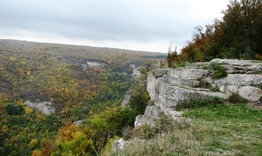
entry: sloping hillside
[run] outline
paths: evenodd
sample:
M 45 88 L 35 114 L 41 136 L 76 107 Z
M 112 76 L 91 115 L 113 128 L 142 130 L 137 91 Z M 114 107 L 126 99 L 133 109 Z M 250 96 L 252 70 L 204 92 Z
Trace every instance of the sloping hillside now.
M 112 109 L 120 105 L 126 93 L 134 84 L 134 80 L 131 76 L 132 71 L 131 64 L 136 66 L 145 65 L 149 66 L 158 62 L 158 58 L 163 56 L 162 54 L 109 48 L 99 48 L 83 46 L 79 46 L 55 44 L 37 43 L 21 41 L 7 40 L 0 40 L 0 128 L 0 153 L 6 155 L 31 155 L 33 150 L 39 149 L 43 148 L 43 155 L 48 155 L 44 147 L 51 145 L 58 134 L 58 130 L 76 121 L 90 119 L 97 114 L 101 113 L 108 109 Z M 88 136 L 95 142 L 92 146 L 96 149 L 103 147 L 104 143 L 98 145 L 96 140 L 97 136 L 92 133 L 95 136 Z M 97 137 L 106 141 L 109 134 L 104 137 Z M 96 128 L 92 126 L 91 130 L 95 132 Z

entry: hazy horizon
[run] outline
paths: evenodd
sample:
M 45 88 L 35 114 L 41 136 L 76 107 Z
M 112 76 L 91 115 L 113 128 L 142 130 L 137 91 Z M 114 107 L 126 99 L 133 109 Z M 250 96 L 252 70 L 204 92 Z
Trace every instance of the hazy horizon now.
M 228 0 L 218 0 L 214 1 L 202 0 L 198 1 L 188 0 L 183 1 L 175 0 L 166 0 L 160 1 L 154 0 L 150 0 L 137 1 L 139 0 L 127 1 L 114 0 L 106 1 L 100 0 L 96 1 L 86 0 L 78 0 L 74 1 L 66 0 L 48 1 L 30 0 L 21 1 L 13 0 L 2 0 L 0 8 L 0 16 L 2 20 L 0 22 L 0 39 L 7 39 L 24 40 L 33 42 L 81 45 L 99 47 L 107 47 L 142 51 L 159 52 L 166 53 L 171 43 L 179 49 L 186 45 L 186 42 L 190 40 L 195 27 L 199 25 L 204 25 L 210 23 L 216 18 L 220 19 L 222 16 L 222 10 L 225 10 Z

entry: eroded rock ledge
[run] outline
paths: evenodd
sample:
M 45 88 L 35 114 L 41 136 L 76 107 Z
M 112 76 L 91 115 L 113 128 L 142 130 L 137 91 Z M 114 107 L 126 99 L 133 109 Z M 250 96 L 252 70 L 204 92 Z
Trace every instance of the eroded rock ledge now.
M 136 117 L 135 128 L 145 125 L 154 126 L 154 121 L 163 114 L 172 118 L 178 122 L 190 122 L 190 119 L 179 117 L 182 113 L 177 111 L 175 107 L 179 104 L 182 104 L 193 99 L 201 99 L 214 96 L 226 99 L 230 97 L 234 93 L 239 95 L 249 101 L 258 101 L 262 94 L 261 89 L 256 86 L 262 83 L 262 63 L 257 61 L 247 60 L 216 59 L 209 62 L 195 63 L 187 67 L 174 69 L 166 68 L 158 69 L 153 73 L 148 73 L 147 78 L 147 90 L 151 99 L 150 104 L 146 108 L 144 115 L 140 115 Z M 214 72 L 207 67 L 214 63 L 219 64 L 225 67 L 228 73 L 227 77 L 219 79 L 213 79 Z M 202 87 L 202 84 L 208 84 L 213 87 L 217 87 L 217 90 L 213 92 L 211 88 Z M 115 151 L 118 147 L 113 147 Z

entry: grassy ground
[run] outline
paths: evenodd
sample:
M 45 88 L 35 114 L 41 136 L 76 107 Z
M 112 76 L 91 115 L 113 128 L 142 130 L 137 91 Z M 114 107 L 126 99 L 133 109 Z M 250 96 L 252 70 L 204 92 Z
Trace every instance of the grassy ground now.
M 182 127 L 169 120 L 161 120 L 162 123 L 158 125 L 156 129 L 147 129 L 141 134 L 134 136 L 130 147 L 117 155 L 196 155 L 221 155 L 250 156 L 258 156 L 262 155 L 262 111 L 250 108 L 245 104 L 237 104 L 231 105 L 221 104 L 219 105 L 211 105 L 203 107 L 185 110 L 184 110 L 184 116 L 194 119 L 193 120 L 192 124 L 184 127 Z M 148 138 L 143 141 L 139 139 L 139 135 L 145 135 L 143 134 L 154 133 L 153 137 Z
M 245 104 L 236 104 L 232 105 L 223 105 L 209 106 L 186 111 L 184 114 L 185 117 L 189 117 L 193 119 L 193 125 L 197 127 L 194 135 L 200 143 L 201 150 L 208 155 L 258 155 L 262 155 L 262 111 L 257 110 L 250 108 Z

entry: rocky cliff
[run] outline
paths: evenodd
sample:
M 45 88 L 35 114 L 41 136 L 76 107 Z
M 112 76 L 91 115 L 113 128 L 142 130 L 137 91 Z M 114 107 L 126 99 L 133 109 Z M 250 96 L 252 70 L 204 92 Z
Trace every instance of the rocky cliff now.
M 216 59 L 208 62 L 190 64 L 189 66 L 174 69 L 166 68 L 162 68 L 158 69 L 154 72 L 148 73 L 147 80 L 147 90 L 149 93 L 151 100 L 145 111 L 144 115 L 140 115 L 136 117 L 135 128 L 144 125 L 154 126 L 154 121 L 162 115 L 165 115 L 171 117 L 178 122 L 190 122 L 191 119 L 186 119 L 179 116 L 183 113 L 176 110 L 177 106 L 194 99 L 201 99 L 209 97 L 218 97 L 226 99 L 230 97 L 233 94 L 237 94 L 249 101 L 253 102 L 257 101 L 261 98 L 262 94 L 261 86 L 262 82 L 262 63 L 257 61 L 247 60 Z M 113 152 L 125 147 L 121 144 L 129 145 L 126 141 L 119 139 L 113 145 Z M 214 75 L 218 74 L 222 68 L 225 70 L 221 77 L 215 77 Z M 220 68 L 211 68 L 215 66 Z
M 158 115 L 164 114 L 175 119 L 182 114 L 176 111 L 176 107 L 178 104 L 182 104 L 193 99 L 199 99 L 211 96 L 220 97 L 226 99 L 233 93 L 238 94 L 249 101 L 258 101 L 262 94 L 261 88 L 255 87 L 262 83 L 262 77 L 261 73 L 262 69 L 262 63 L 257 63 L 256 61 L 246 60 L 215 59 L 209 62 L 199 63 L 193 64 L 187 67 L 172 69 L 167 68 L 163 69 L 157 69 L 155 73 L 149 73 L 147 77 L 147 89 L 150 95 L 151 99 L 150 105 L 146 109 L 144 115 L 137 116 L 135 124 L 135 128 L 145 124 L 152 125 L 154 118 L 160 117 Z M 215 64 L 222 66 L 226 69 L 227 77 L 214 79 L 215 71 L 210 67 Z M 211 88 L 217 88 L 216 92 Z

